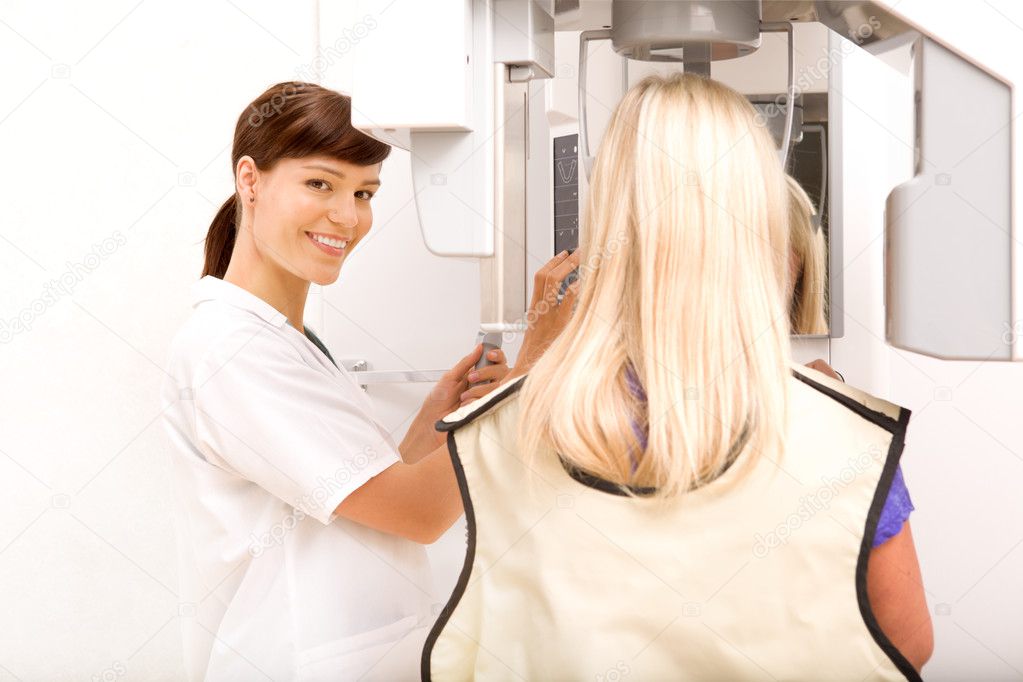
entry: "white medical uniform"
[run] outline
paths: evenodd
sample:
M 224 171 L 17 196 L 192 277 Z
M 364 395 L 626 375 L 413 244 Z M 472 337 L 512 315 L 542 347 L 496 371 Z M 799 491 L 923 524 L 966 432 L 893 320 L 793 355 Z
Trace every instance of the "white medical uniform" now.
M 193 284 L 193 313 L 172 341 L 162 393 L 164 424 L 172 440 L 181 587 L 181 620 L 186 667 L 191 680 L 300 680 L 417 679 L 421 644 L 432 618 L 430 570 L 424 546 L 335 516 L 336 505 L 363 483 L 401 459 L 392 437 L 374 418 L 372 405 L 349 373 L 339 368 L 305 335 L 292 326 L 281 312 L 250 292 L 210 275 Z

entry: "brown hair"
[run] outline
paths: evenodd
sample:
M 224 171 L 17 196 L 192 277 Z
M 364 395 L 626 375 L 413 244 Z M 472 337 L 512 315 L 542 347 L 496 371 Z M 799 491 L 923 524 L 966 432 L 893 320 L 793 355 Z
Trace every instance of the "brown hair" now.
M 291 81 L 274 84 L 253 101 L 239 117 L 235 129 L 231 159 L 233 175 L 241 156 L 249 155 L 261 171 L 270 171 L 280 159 L 324 155 L 358 165 L 366 166 L 381 162 L 390 154 L 390 146 L 359 131 L 351 125 L 351 99 L 345 95 L 312 83 Z M 209 228 L 205 243 L 205 260 L 202 276 L 211 275 L 222 279 L 230 261 L 241 213 L 238 209 L 239 198 L 236 191 L 219 209 Z

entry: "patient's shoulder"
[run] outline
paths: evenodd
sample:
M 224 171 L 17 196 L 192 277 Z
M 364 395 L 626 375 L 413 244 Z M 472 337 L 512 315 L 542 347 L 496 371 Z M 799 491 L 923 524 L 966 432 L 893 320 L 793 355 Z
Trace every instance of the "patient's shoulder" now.
M 904 428 L 910 416 L 910 410 L 850 385 L 816 370 L 794 363 L 791 367 L 793 377 L 800 385 L 812 388 L 816 393 L 841 405 L 860 416 L 893 432 Z
M 437 431 L 445 432 L 455 430 L 470 423 L 498 407 L 521 389 L 528 375 L 522 375 L 495 389 L 486 395 L 470 403 L 447 415 L 436 423 L 435 427 Z

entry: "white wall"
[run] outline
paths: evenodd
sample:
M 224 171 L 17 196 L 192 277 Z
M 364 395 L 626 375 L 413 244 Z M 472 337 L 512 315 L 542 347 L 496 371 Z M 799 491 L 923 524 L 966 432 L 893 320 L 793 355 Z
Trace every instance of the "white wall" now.
M 7 616 L 0 628 L 0 680 L 175 679 L 182 677 L 178 620 L 189 615 L 178 603 L 165 436 L 160 427 L 158 389 L 168 340 L 188 314 L 188 286 L 200 275 L 203 240 L 210 218 L 232 189 L 229 153 L 234 123 L 244 105 L 273 82 L 308 77 L 321 67 L 324 84 L 344 90 L 352 69 L 346 45 L 361 20 L 342 2 L 314 2 L 186 2 L 6 3 L 0 8 L 0 59 L 9 66 L 0 99 L 0 205 L 6 207 L 0 222 L 0 372 L 7 390 L 0 393 L 0 485 L 4 501 L 0 533 L 0 594 Z M 1023 407 L 1023 365 L 939 362 L 881 345 L 880 214 L 887 171 L 902 172 L 901 112 L 878 99 L 877 82 L 849 70 L 844 86 L 849 143 L 845 159 L 863 172 L 846 184 L 846 220 L 847 338 L 833 343 L 833 361 L 849 379 L 914 409 L 904 467 L 917 510 L 912 519 L 938 640 L 928 679 L 1019 679 L 1023 672 L 1023 549 L 1023 458 L 1019 416 Z M 308 319 L 338 358 L 365 358 L 377 369 L 447 368 L 471 348 L 479 318 L 478 265 L 470 260 L 441 260 L 426 254 L 415 218 L 406 153 L 396 149 L 383 168 L 385 188 L 375 200 L 376 227 L 348 261 L 338 283 L 311 295 Z M 371 388 L 381 419 L 399 441 L 427 386 Z M 462 528 L 457 526 L 430 551 L 436 567 L 438 601 L 446 594 L 461 560 Z M 559 77 L 570 82 L 575 57 L 558 57 Z M 63 279 L 67 288 L 55 293 L 48 283 Z M 565 120 L 557 119 L 554 134 L 567 133 Z

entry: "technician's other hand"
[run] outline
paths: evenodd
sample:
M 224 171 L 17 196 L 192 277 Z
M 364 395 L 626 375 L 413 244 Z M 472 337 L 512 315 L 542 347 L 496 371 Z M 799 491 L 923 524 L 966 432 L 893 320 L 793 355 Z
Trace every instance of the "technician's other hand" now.
M 478 370 L 472 368 L 465 378 L 468 389 L 461 393 L 459 408 L 493 391 L 510 372 L 503 349 L 497 348 L 488 351 L 487 359 L 493 363 Z

